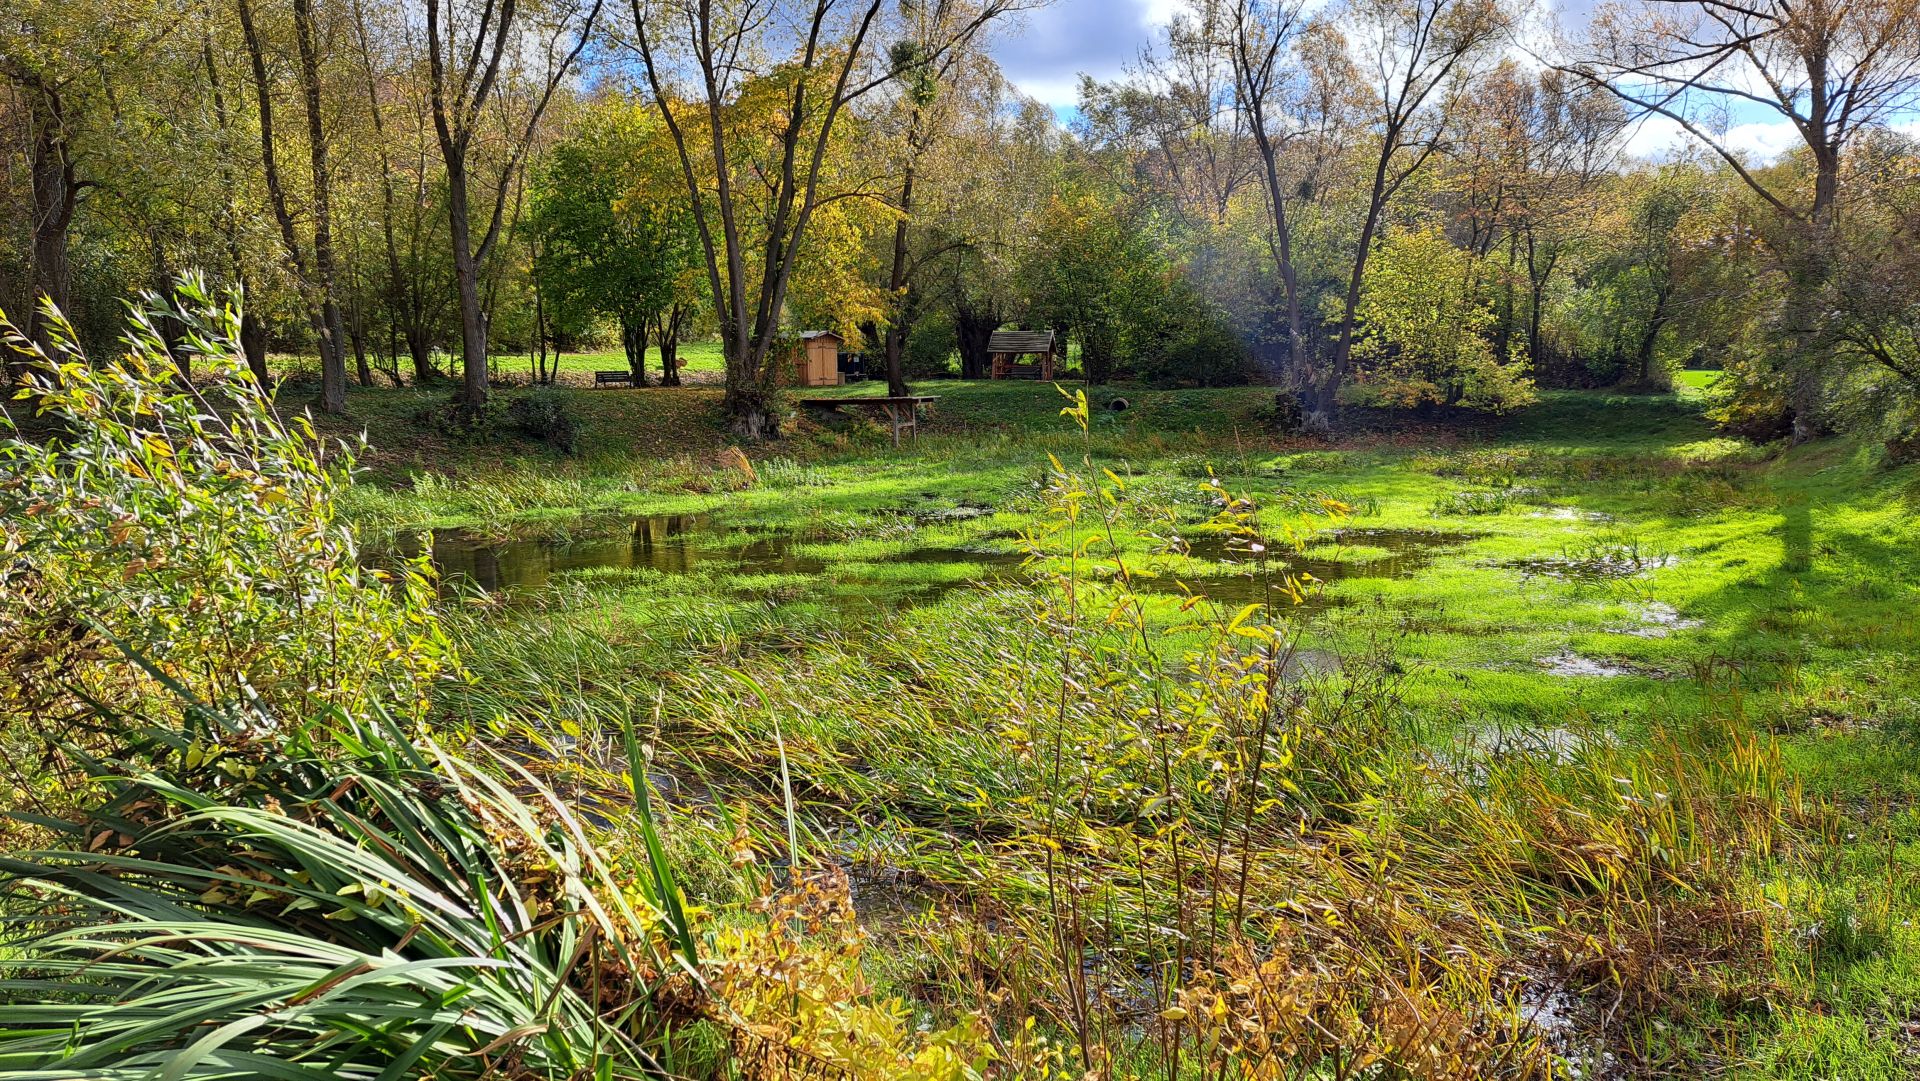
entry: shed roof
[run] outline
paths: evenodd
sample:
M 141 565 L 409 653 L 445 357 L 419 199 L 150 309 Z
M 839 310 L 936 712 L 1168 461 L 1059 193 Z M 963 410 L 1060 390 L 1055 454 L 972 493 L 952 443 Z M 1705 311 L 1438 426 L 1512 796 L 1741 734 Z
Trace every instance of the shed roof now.
M 803 331 L 800 336 L 804 340 L 810 341 L 821 338 L 831 338 L 835 340 L 844 342 L 844 337 L 831 330 L 815 330 L 813 331 Z
M 990 336 L 987 353 L 1050 353 L 1054 351 L 1054 335 L 1051 330 L 1033 331 L 1004 330 L 995 332 Z

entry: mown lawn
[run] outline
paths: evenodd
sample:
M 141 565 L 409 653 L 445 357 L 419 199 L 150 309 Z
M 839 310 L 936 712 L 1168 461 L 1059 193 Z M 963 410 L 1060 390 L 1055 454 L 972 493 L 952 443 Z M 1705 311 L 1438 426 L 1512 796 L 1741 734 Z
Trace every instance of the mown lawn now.
M 627 369 L 625 352 L 617 350 L 550 354 L 547 363 L 558 364 L 562 382 L 569 385 L 592 387 L 594 371 Z M 724 370 L 724 361 L 719 341 L 684 342 L 678 349 L 677 358 L 683 378 L 697 382 L 718 381 Z M 531 381 L 535 361 L 525 353 L 493 355 L 490 360 L 495 377 L 522 382 Z M 311 355 L 275 354 L 269 357 L 269 367 L 278 373 L 309 381 L 317 378 L 317 358 Z M 645 364 L 651 380 L 658 380 L 661 369 L 659 350 L 651 345 L 647 350 Z M 445 370 L 452 370 L 458 359 L 437 353 L 434 360 Z M 402 371 L 411 374 L 410 360 L 403 356 L 401 361 Z M 385 383 L 385 376 L 376 374 L 376 380 Z
M 681 800 L 688 879 L 717 898 L 727 888 L 722 827 L 700 809 L 725 792 L 780 819 L 783 796 L 835 860 L 913 883 L 907 912 L 863 908 L 878 929 L 873 976 L 936 1014 L 951 1004 L 951 938 L 919 920 L 1057 896 L 1007 864 L 1033 812 L 1022 754 L 1051 705 L 1009 691 L 1074 638 L 1030 605 L 1073 584 L 1073 617 L 1124 629 L 1138 612 L 1152 628 L 1154 665 L 1110 678 L 1146 686 L 1211 648 L 1244 601 L 1268 600 L 1319 695 L 1367 694 L 1392 721 L 1388 744 L 1351 746 L 1372 806 L 1421 810 L 1416 779 L 1497 747 L 1558 792 L 1614 770 L 1648 803 L 1714 801 L 1671 786 L 1692 767 L 1657 750 L 1733 763 L 1701 774 L 1730 793 L 1764 775 L 1782 833 L 1761 851 L 1697 824 L 1690 864 L 1650 848 L 1646 909 L 1670 920 L 1711 894 L 1743 929 L 1715 949 L 1631 937 L 1600 950 L 1617 974 L 1667 949 L 1681 970 L 1626 1014 L 1569 983 L 1575 1026 L 1649 1070 L 1803 1077 L 1904 1077 L 1916 1053 L 1909 1020 L 1920 1010 L 1920 820 L 1911 744 L 1919 732 L 1920 468 L 1882 469 L 1873 449 L 1844 442 L 1762 449 L 1718 436 L 1699 414 L 1703 373 L 1684 373 L 1678 396 L 1559 392 L 1519 415 L 1466 426 L 1406 424 L 1325 444 L 1266 435 L 1267 390 L 1094 389 L 1085 433 L 1060 411 L 1071 402 L 1043 383 L 923 382 L 938 400 L 918 443 L 897 452 L 870 422 L 794 423 L 786 439 L 729 456 L 712 388 L 569 392 L 584 429 L 579 455 L 563 458 L 509 434 L 478 443 L 427 433 L 411 419 L 434 391 L 355 391 L 353 424 L 370 432 L 372 474 L 349 501 L 367 545 L 423 526 L 507 539 L 551 538 L 535 557 L 632 532 L 638 516 L 704 515 L 688 566 L 629 547 L 603 565 L 553 573 L 532 597 L 459 606 L 474 681 L 448 693 L 449 716 L 544 715 L 571 740 L 624 716 L 650 717 L 663 795 Z M 1471 888 L 1515 925 L 1574 926 L 1592 894 L 1544 875 L 1535 855 Z M 1226 497 L 1242 498 L 1266 556 L 1218 540 Z M 1394 857 L 1444 877 L 1460 868 L 1417 846 Z M 1139 646 L 1107 642 L 1087 655 L 1140 663 Z M 1102 745 L 1128 777 L 1127 752 L 1075 728 L 1086 749 Z M 1574 965 L 1531 953 L 1500 939 L 1543 971 Z M 1322 580 L 1286 579 L 1287 562 Z

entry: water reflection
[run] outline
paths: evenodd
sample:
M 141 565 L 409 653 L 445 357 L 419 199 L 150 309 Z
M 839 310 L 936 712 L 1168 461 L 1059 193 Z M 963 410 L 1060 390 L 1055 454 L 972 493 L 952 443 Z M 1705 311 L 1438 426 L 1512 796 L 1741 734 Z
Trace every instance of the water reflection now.
M 1268 603 L 1287 607 L 1283 575 L 1308 576 L 1322 583 L 1364 579 L 1410 579 L 1430 567 L 1438 556 L 1463 548 L 1485 534 L 1411 529 L 1366 528 L 1341 530 L 1328 535 L 1327 543 L 1315 543 L 1301 552 L 1287 549 L 1266 553 L 1264 561 L 1241 542 L 1218 534 L 1191 538 L 1186 545 L 1191 558 L 1237 564 L 1242 569 L 1231 575 L 1164 576 L 1137 581 L 1145 591 L 1174 594 L 1194 593 L 1225 604 Z M 1303 606 L 1310 609 L 1339 605 L 1342 601 L 1320 589 L 1309 593 Z
M 447 589 L 473 588 L 510 593 L 536 590 L 565 572 L 601 569 L 634 569 L 674 575 L 772 576 L 818 580 L 820 585 L 861 592 L 882 606 L 924 602 L 967 582 L 1013 574 L 1027 559 L 1004 532 L 983 537 L 984 546 L 928 546 L 897 552 L 872 563 L 855 560 L 830 561 L 802 551 L 806 538 L 790 531 L 729 529 L 706 515 L 654 515 L 635 519 L 614 531 L 583 536 L 497 540 L 454 530 L 400 536 L 393 551 L 414 558 L 431 542 L 430 558 Z M 1323 582 L 1367 578 L 1408 579 L 1431 565 L 1437 556 L 1471 543 L 1479 534 L 1397 529 L 1343 530 L 1304 552 L 1278 551 L 1263 558 L 1224 536 L 1190 538 L 1186 552 L 1195 560 L 1235 565 L 1234 573 L 1138 575 L 1134 580 L 1141 591 L 1168 594 L 1193 593 L 1236 606 L 1278 596 L 1281 573 L 1306 574 Z M 875 567 L 895 564 L 969 566 L 978 572 L 934 581 L 905 580 L 879 573 Z M 812 590 L 789 587 L 746 591 L 741 595 L 781 601 Z M 1336 601 L 1319 592 L 1308 606 L 1321 608 Z
M 775 533 L 729 542 L 706 515 L 660 515 L 635 519 L 624 532 L 575 538 L 544 537 L 498 541 L 455 530 L 402 536 L 394 549 L 406 557 L 418 556 L 429 535 L 432 541 L 430 560 L 447 585 L 462 584 L 492 592 L 529 590 L 545 585 L 553 576 L 571 571 L 608 568 L 651 570 L 666 574 L 689 574 L 704 570 L 724 570 L 730 573 L 817 575 L 826 569 L 821 559 L 794 554 L 792 535 Z

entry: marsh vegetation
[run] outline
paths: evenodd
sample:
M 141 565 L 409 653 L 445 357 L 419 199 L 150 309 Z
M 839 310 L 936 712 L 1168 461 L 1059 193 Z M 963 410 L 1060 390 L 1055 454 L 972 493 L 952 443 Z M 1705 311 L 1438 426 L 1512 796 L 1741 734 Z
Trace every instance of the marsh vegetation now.
M 1902 973 L 1913 972 L 1912 553 L 1913 466 L 1887 471 L 1861 443 L 1762 451 L 1712 434 L 1699 396 L 1558 392 L 1496 430 L 1410 441 L 1363 434 L 1329 444 L 1247 437 L 1260 393 L 1131 390 L 1123 414 L 1037 384 L 952 384 L 937 423 L 906 452 L 860 423 L 753 457 L 692 455 L 640 473 L 624 453 L 556 461 L 538 441 L 479 449 L 430 484 L 349 486 L 345 457 L 315 458 L 250 387 L 226 316 L 169 311 L 192 328 L 202 389 L 177 384 L 151 319 L 124 364 L 75 370 L 49 408 L 78 442 L 9 444 L 7 638 L 17 823 L 5 865 L 12 964 L 1 1054 L 21 1069 L 377 1076 L 398 1062 L 439 1076 L 1079 1074 L 1459 1077 L 1694 1073 L 1893 1076 L 1910 1064 Z
M 1618 0 L 1573 26 L 1508 0 L 1147 0 L 1139 56 L 1064 93 L 1016 59 L 1122 27 L 1117 0 L 220 0 L 7 1 L 0 21 L 0 303 L 0 539 L 0 1076 L 47 1081 L 791 1081 L 1429 1081 L 1568 1078 L 1885 1079 L 1920 1076 L 1920 143 L 1920 1 Z

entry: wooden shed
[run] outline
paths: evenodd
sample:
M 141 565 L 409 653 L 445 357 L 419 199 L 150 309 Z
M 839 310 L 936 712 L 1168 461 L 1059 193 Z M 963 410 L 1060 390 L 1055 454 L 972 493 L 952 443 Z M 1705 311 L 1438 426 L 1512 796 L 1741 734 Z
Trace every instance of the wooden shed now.
M 831 331 L 809 331 L 802 333 L 800 346 L 796 351 L 794 385 L 811 387 L 841 385 L 838 356 L 845 339 Z
M 1050 330 L 1034 331 L 1003 330 L 992 333 L 988 346 L 991 376 L 995 379 L 1022 378 L 1049 380 L 1054 379 L 1055 361 L 1058 352 L 1054 333 Z

